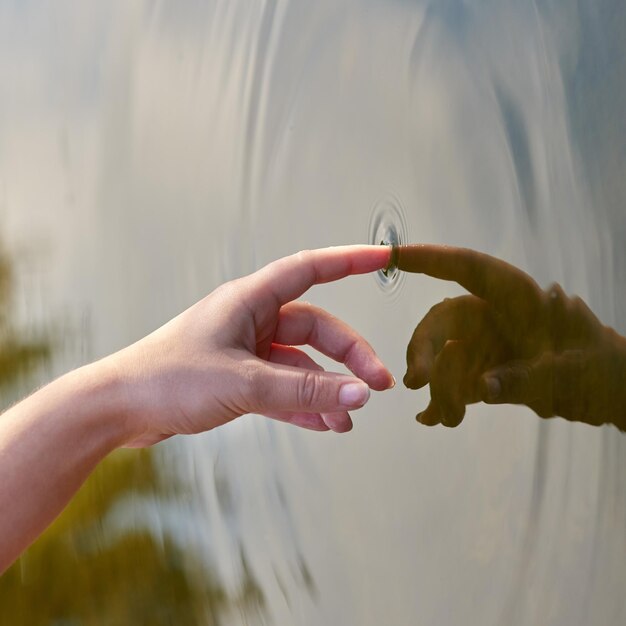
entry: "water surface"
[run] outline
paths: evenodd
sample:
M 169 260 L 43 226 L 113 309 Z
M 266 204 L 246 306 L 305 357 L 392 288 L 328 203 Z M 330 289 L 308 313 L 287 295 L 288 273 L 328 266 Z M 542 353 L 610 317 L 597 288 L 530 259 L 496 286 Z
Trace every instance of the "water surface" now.
M 520 266 L 545 285 L 554 280 L 586 299 L 602 320 L 626 331 L 624 184 L 626 143 L 623 4 L 608 0 L 583 5 L 562 1 L 348 0 L 248 2 L 244 0 L 17 3 L 0 3 L 0 209 L 2 234 L 18 258 L 28 258 L 15 314 L 20 321 L 64 329 L 52 368 L 56 373 L 121 347 L 153 329 L 225 280 L 250 272 L 274 258 L 304 248 L 367 241 L 371 210 L 386 198 L 398 198 L 412 240 L 475 247 Z M 180 591 L 168 599 L 154 582 L 142 603 L 166 607 L 151 624 L 192 606 L 179 620 L 202 624 L 593 624 L 625 621 L 626 535 L 624 437 L 614 429 L 540 420 L 525 408 L 473 406 L 458 429 L 422 428 L 413 418 L 427 403 L 427 393 L 398 388 L 373 398 L 348 436 L 318 435 L 250 416 L 213 433 L 163 444 L 127 475 L 149 476 L 149 482 L 117 480 L 117 495 L 103 506 L 98 494 L 116 472 L 103 470 L 86 489 L 85 519 L 67 522 L 70 550 L 24 557 L 12 592 L 16 623 L 28 614 L 34 558 L 39 576 L 52 581 L 61 570 L 95 581 L 87 593 L 99 598 L 114 596 L 121 615 L 136 615 L 131 581 L 118 587 L 113 581 L 136 568 L 142 553 L 164 564 L 157 579 Z M 400 381 L 404 372 L 404 349 L 414 327 L 433 304 L 461 289 L 411 275 L 391 298 L 367 275 L 313 289 L 306 298 L 329 309 L 367 337 Z M 85 609 L 72 603 L 71 574 L 54 608 L 40 622 L 92 623 Z M 78 526 L 88 539 L 90 558 L 78 547 Z M 92 552 L 109 555 L 99 568 Z

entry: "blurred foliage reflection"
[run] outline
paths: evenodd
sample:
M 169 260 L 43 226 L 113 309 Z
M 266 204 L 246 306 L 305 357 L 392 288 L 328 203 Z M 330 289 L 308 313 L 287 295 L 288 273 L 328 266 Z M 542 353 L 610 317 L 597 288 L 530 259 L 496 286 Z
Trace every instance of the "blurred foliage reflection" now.
M 98 467 L 63 513 L 14 565 L 0 579 L 0 625 L 49 625 L 188 624 L 217 625 L 232 611 L 244 614 L 260 614 L 263 606 L 262 593 L 249 572 L 242 553 L 243 579 L 237 594 L 227 594 L 207 565 L 165 533 L 156 533 L 135 519 L 125 525 L 107 523 L 113 513 L 126 503 L 148 498 L 156 498 L 171 505 L 184 493 L 184 486 L 163 478 L 155 463 L 156 455 L 150 450 L 120 450 L 109 457 Z M 11 300 L 13 285 L 11 263 L 5 255 L 0 255 L 0 388 L 10 397 L 14 386 L 19 384 L 39 365 L 49 360 L 51 355 L 51 339 L 28 340 L 21 337 L 12 318 Z
M 126 498 L 158 493 L 161 498 L 174 498 L 173 486 L 167 486 L 160 480 L 151 451 L 120 450 L 100 465 L 69 506 L 47 531 L 0 580 L 0 624 L 79 624 L 83 625 L 120 624 L 220 624 L 220 616 L 236 608 L 243 612 L 258 611 L 262 606 L 261 592 L 248 573 L 237 597 L 229 597 L 204 565 L 169 539 L 155 537 L 150 531 L 134 527 L 122 532 L 107 531 L 103 522 L 114 506 Z
M 35 336 L 29 331 L 20 331 L 16 329 L 13 312 L 14 276 L 14 267 L 5 249 L 0 247 L 0 391 L 6 392 L 26 377 L 38 366 L 50 359 L 51 349 L 50 338 Z M 3 395 L 3 403 L 7 403 Z

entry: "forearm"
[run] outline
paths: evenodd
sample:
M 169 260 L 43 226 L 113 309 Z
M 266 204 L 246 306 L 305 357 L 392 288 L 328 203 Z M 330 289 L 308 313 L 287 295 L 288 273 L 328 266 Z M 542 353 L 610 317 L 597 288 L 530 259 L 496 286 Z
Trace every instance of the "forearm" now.
M 606 422 L 614 424 L 621 432 L 626 432 L 626 337 L 621 335 L 611 328 L 607 328 L 608 341 L 611 347 L 610 354 L 610 364 L 604 376 L 608 381 L 604 384 L 610 388 L 604 392 L 607 397 Z
M 67 374 L 38 391 L 0 416 L 0 573 L 4 571 L 19 555 L 58 515 L 94 468 L 106 455 L 125 442 L 125 418 L 118 381 L 103 365 L 96 363 Z

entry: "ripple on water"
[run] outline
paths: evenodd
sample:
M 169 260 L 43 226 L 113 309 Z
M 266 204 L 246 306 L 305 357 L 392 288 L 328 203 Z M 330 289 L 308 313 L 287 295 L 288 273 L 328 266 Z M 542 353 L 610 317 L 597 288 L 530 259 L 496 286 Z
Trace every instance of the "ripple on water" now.
M 393 195 L 387 195 L 376 203 L 373 208 L 370 216 L 368 242 L 375 245 L 390 245 L 394 246 L 403 245 L 409 242 L 406 218 L 406 213 L 399 199 Z M 393 299 L 397 297 L 404 283 L 404 272 L 400 271 L 393 265 L 375 273 L 376 281 L 380 288 Z

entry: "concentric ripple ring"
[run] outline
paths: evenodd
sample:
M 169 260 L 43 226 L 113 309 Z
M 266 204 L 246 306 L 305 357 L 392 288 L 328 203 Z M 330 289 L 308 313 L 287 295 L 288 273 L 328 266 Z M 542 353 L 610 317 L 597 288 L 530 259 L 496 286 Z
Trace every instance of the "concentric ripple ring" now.
M 387 195 L 376 203 L 372 210 L 370 217 L 368 243 L 376 245 L 390 245 L 395 246 L 409 243 L 405 212 L 399 199 L 393 195 Z M 404 281 L 404 272 L 399 271 L 396 267 L 392 266 L 375 273 L 376 280 L 380 288 L 390 295 L 397 296 Z

